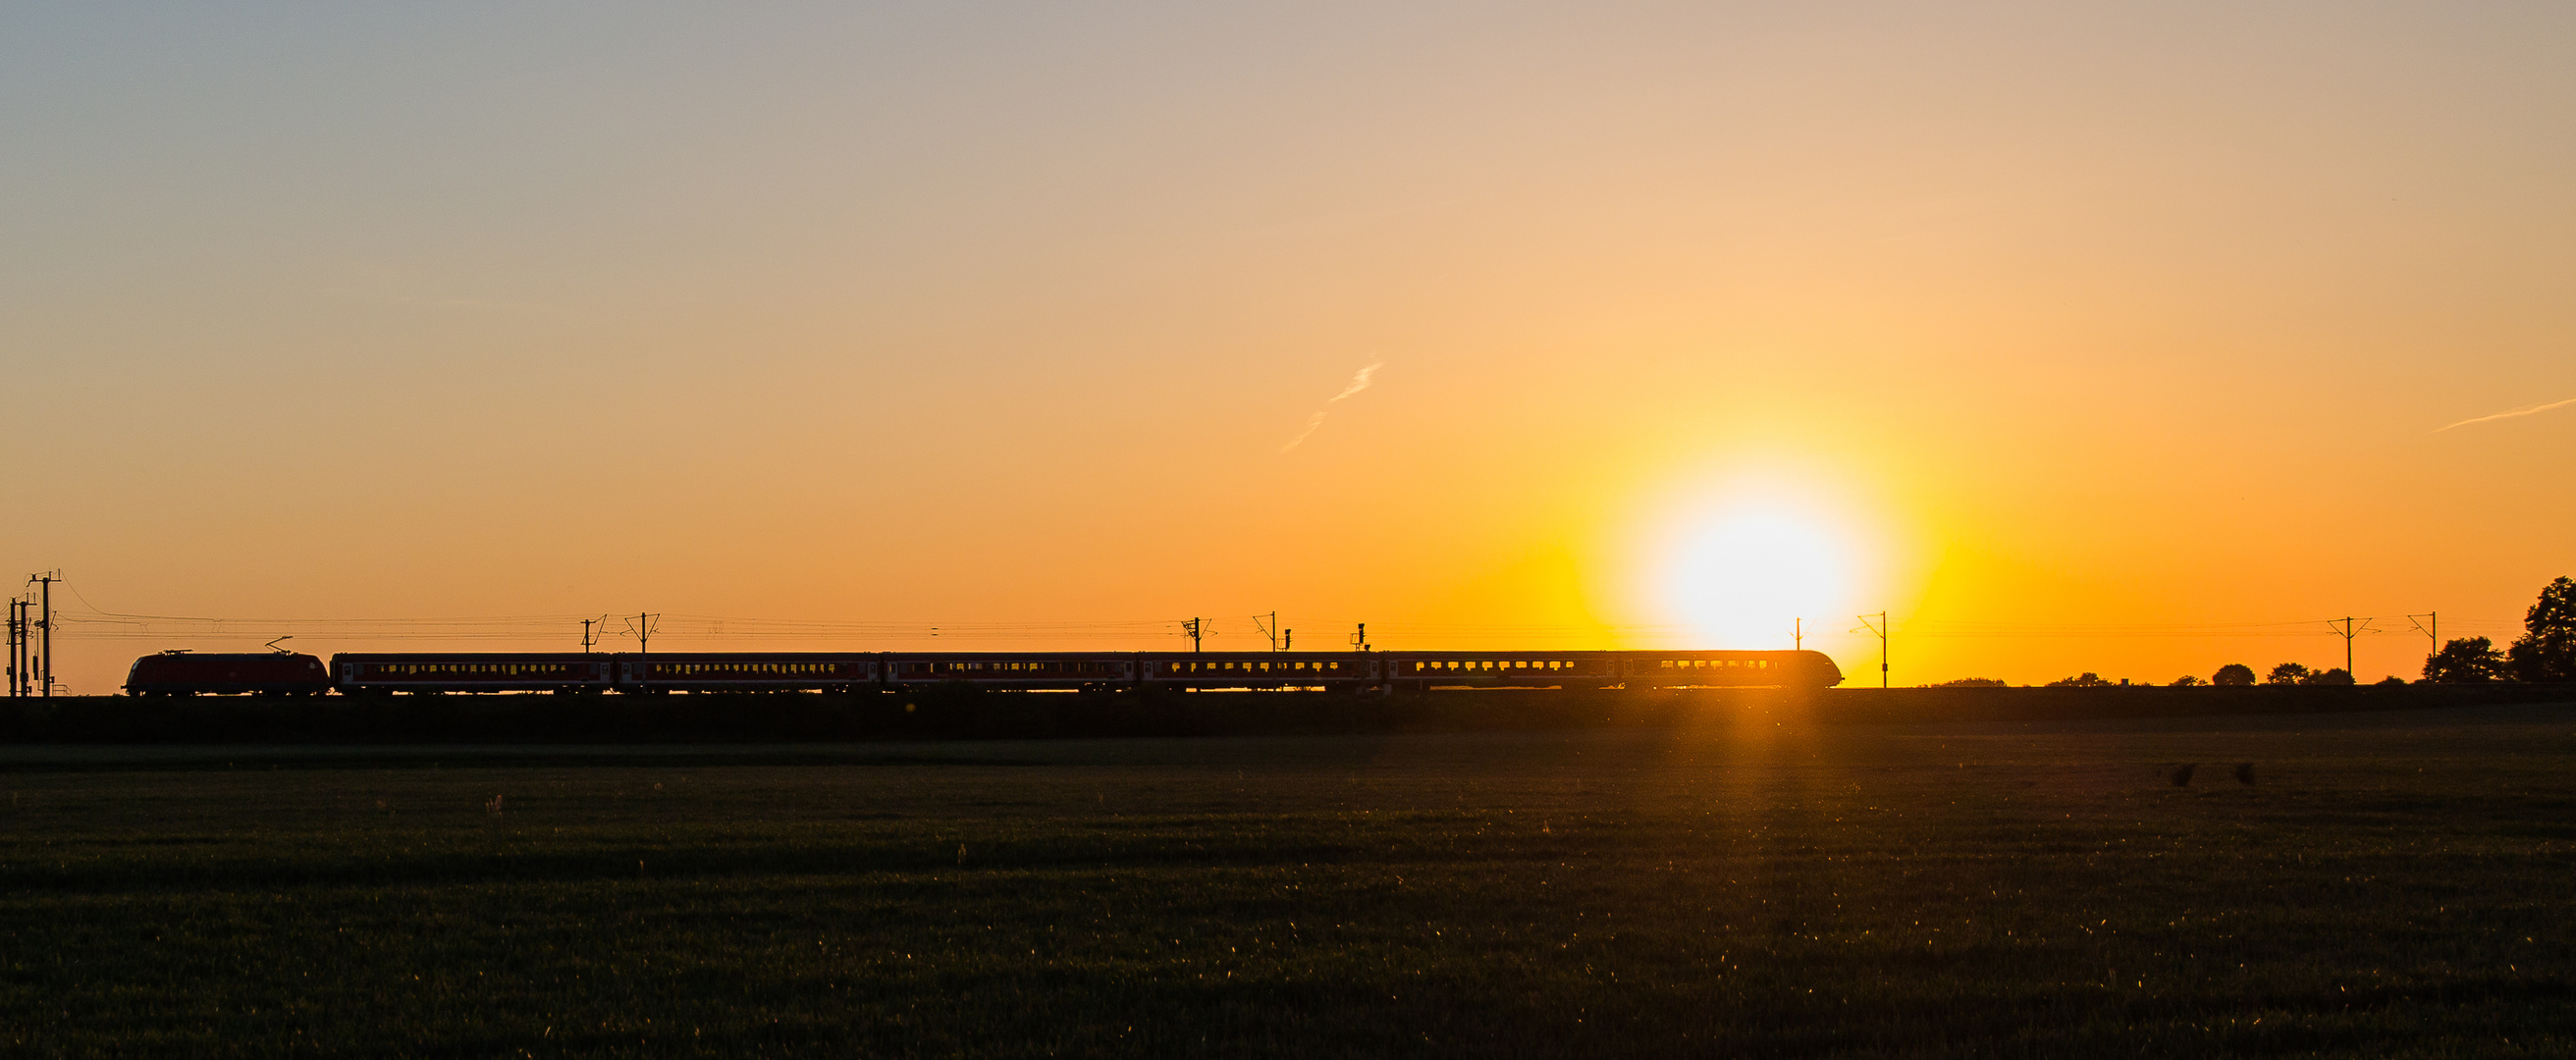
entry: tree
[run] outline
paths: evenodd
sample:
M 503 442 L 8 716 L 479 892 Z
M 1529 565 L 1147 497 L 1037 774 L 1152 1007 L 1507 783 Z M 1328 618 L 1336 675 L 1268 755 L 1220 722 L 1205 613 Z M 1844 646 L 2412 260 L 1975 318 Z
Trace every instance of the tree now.
M 2352 674 L 2346 670 L 2338 667 L 2320 671 L 2310 672 L 2299 683 L 2306 685 L 2329 686 L 2351 686 L 2357 683 Z
M 2526 633 L 2514 642 L 2507 655 L 2507 669 L 2515 679 L 2527 682 L 2576 682 L 2576 581 L 2562 575 L 2544 588 L 2526 616 Z
M 2083 688 L 2110 687 L 2115 684 L 2093 672 L 2085 672 L 2081 675 L 2050 682 L 2046 687 L 2076 687 Z
M 1940 688 L 1997 688 L 2008 687 L 2006 682 L 1999 679 L 1977 678 L 1962 678 L 1933 684 L 1925 687 Z
M 2267 685 L 2291 685 L 2308 683 L 2314 673 L 2301 663 L 2285 662 L 2274 667 L 2264 680 Z
M 2211 680 L 2212 685 L 2237 687 L 2250 686 L 2255 683 L 2255 675 L 2251 668 L 2241 663 L 2233 663 L 2220 667 Z
M 2172 682 L 2172 687 L 2191 687 L 2203 685 L 2207 683 L 2195 675 L 2186 674 Z
M 2425 662 L 2422 675 L 2426 682 L 2446 684 L 2482 683 L 2495 680 L 2502 674 L 2505 661 L 2504 655 L 2496 650 L 2488 637 L 2453 639 Z

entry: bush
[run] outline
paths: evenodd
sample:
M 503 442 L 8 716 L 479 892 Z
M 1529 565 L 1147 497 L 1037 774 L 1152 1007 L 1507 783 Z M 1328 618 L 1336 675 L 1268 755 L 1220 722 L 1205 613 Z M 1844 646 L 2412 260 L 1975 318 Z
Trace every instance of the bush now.
M 2498 679 L 2503 674 L 2506 660 L 2503 654 L 2495 649 L 2488 637 L 2452 639 L 2425 662 L 2421 676 L 2427 682 L 2443 684 L 2465 684 L 2484 683 Z
M 2194 687 L 2203 685 L 2207 683 L 2195 675 L 2186 674 L 2172 682 L 2172 687 Z
M 1928 685 L 1924 687 L 1939 688 L 1999 688 L 2008 687 L 2007 683 L 1999 679 L 1979 678 L 1963 678 Z
M 2291 662 L 2285 662 L 2274 667 L 2264 680 L 2267 685 L 2295 685 L 2312 683 L 2313 671 L 2302 664 Z
M 2105 679 L 2093 672 L 2088 671 L 2077 676 L 2049 682 L 2046 687 L 2077 687 L 2081 688 L 2112 687 L 2115 683 Z
M 2249 686 L 2255 684 L 2255 675 L 2251 668 L 2241 663 L 2232 663 L 2221 667 L 2212 678 L 2211 683 L 2218 686 L 2238 687 Z
M 2351 673 L 2342 668 L 2333 668 L 2320 672 L 2312 672 L 2299 682 L 2304 685 L 2317 686 L 2351 686 L 2356 684 L 2356 680 Z

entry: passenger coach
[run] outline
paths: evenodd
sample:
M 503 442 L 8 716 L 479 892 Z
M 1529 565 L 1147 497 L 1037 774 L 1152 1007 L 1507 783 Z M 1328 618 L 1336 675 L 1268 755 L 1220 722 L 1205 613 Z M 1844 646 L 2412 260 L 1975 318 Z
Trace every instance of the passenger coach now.
M 1830 687 L 1844 680 L 1839 668 L 1823 653 L 1804 651 L 1623 651 L 1532 652 L 1480 651 L 1472 652 L 1388 652 L 1392 660 L 1391 684 L 1410 689 L 1501 687 L 1556 688 Z
M 616 655 L 616 685 L 620 690 L 651 692 L 688 691 L 763 691 L 814 690 L 846 693 L 876 684 L 879 672 L 879 656 L 871 653 L 658 653 Z
M 890 653 L 882 656 L 886 684 L 894 688 L 952 684 L 980 687 L 1055 690 L 1108 689 L 1132 687 L 1136 678 L 1136 656 L 1123 653 L 950 653 L 922 654 Z
M 332 658 L 333 684 L 344 693 L 364 690 L 408 692 L 600 691 L 612 686 L 611 655 L 571 653 L 388 653 L 384 654 L 338 654 Z
M 1146 683 L 1164 687 L 1217 689 L 1344 688 L 1383 684 L 1386 674 L 1384 653 L 1364 652 L 1305 653 L 1295 652 L 1198 652 L 1139 655 Z

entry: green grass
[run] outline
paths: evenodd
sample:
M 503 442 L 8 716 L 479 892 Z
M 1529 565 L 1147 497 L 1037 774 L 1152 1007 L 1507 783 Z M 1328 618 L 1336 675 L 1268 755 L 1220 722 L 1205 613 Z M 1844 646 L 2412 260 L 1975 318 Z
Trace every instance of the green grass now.
M 1276 739 L 690 748 L 14 748 L 0 758 L 0 1051 L 12 1055 L 1801 1055 L 2566 1055 L 2576 1038 L 2576 709 L 2498 708 L 2296 718 L 1829 728 L 1748 712 L 1663 730 Z

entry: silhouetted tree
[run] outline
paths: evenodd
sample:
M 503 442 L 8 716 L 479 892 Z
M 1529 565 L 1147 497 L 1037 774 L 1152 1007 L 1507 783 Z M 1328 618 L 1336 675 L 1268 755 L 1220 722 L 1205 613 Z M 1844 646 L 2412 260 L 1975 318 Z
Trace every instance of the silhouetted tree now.
M 2404 678 L 2392 674 L 2374 683 L 2381 686 L 2402 686 L 2408 683 Z
M 2190 687 L 2199 686 L 2207 683 L 2195 675 L 2186 674 L 2172 682 L 2172 687 Z
M 2085 672 L 2077 676 L 2049 682 L 2047 687 L 2076 687 L 2085 688 L 2114 686 L 2114 682 L 2105 679 L 2093 672 Z
M 2237 687 L 2254 685 L 2255 675 L 2251 668 L 2241 663 L 2232 663 L 2221 667 L 2212 678 L 2212 685 Z
M 2447 643 L 2424 664 L 2422 676 L 2427 682 L 2447 684 L 2480 683 L 2496 680 L 2501 674 L 2505 663 L 2504 656 L 2494 648 L 2488 637 L 2454 639 Z
M 2306 685 L 2329 686 L 2351 686 L 2357 683 L 2352 674 L 2343 668 L 2331 668 L 2323 671 L 2310 672 L 2299 683 Z
M 2267 685 L 2290 685 L 2308 683 L 2314 673 L 2301 663 L 2285 662 L 2274 667 L 2264 680 Z
M 1961 678 L 1925 686 L 1933 688 L 1997 688 L 2008 687 L 2007 683 L 2001 679 L 1978 678 Z
M 2507 671 L 2516 679 L 2527 682 L 2576 682 L 2576 580 L 2561 576 L 2543 588 L 2535 604 L 2526 613 L 2526 633 L 2514 642 L 2507 655 Z

